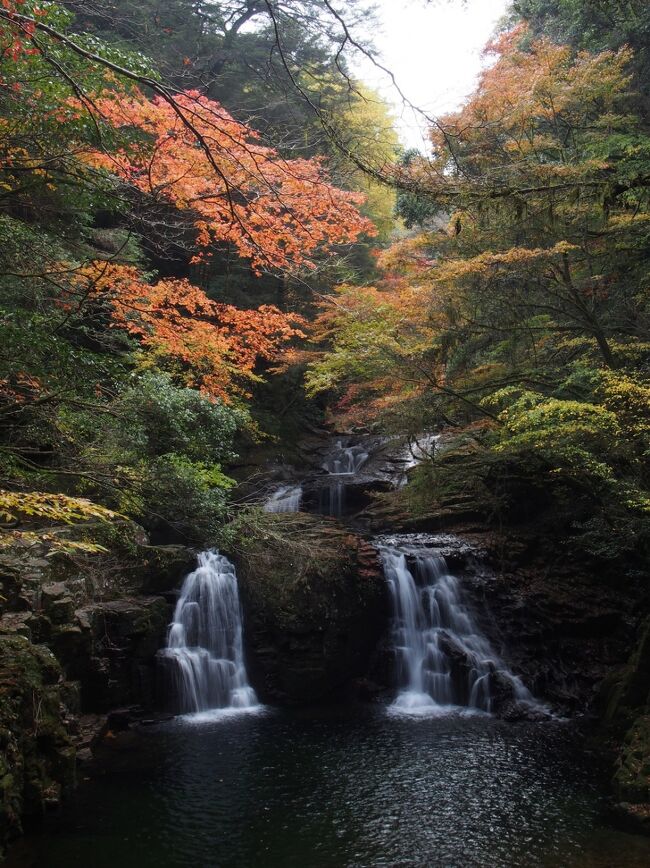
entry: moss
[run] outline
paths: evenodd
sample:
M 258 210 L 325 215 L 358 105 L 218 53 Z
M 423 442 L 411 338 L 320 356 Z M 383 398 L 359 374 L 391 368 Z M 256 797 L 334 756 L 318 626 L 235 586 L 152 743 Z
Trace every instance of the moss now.
M 614 782 L 618 797 L 625 801 L 637 804 L 650 802 L 650 713 L 636 719 L 626 735 L 624 742 L 617 758 Z
M 264 697 L 277 702 L 300 703 L 323 700 L 344 688 L 349 681 L 367 673 L 369 660 L 387 618 L 385 584 L 373 549 L 357 537 L 331 521 L 299 514 L 294 516 L 252 515 L 241 526 L 234 555 L 237 565 L 249 647 L 251 674 Z
M 0 847 L 10 837 L 21 832 L 21 816 L 41 812 L 50 804 L 57 802 L 65 791 L 74 786 L 75 752 L 66 725 L 66 686 L 58 663 L 50 651 L 43 646 L 33 645 L 21 635 L 0 635 Z

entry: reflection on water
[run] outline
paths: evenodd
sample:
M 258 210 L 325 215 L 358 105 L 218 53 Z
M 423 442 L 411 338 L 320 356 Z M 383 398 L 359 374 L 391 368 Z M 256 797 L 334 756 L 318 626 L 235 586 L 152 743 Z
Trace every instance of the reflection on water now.
M 650 840 L 617 832 L 599 822 L 603 801 L 597 763 L 584 751 L 584 737 L 567 723 L 505 724 L 485 717 L 404 719 L 389 717 L 382 708 L 358 712 L 278 713 L 217 719 L 199 726 L 178 721 L 134 733 L 132 743 L 114 751 L 103 775 L 79 789 L 75 805 L 49 829 L 17 846 L 8 864 L 12 868 L 71 868 L 181 868 L 360 868 L 364 866 L 421 866 L 507 868 L 640 868 L 650 864 Z

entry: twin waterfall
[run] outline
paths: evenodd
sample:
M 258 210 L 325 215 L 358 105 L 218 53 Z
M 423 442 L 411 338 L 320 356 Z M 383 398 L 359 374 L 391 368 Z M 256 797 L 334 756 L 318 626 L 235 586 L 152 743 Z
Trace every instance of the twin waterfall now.
M 458 581 L 449 571 L 445 559 L 436 548 L 436 540 L 405 536 L 389 540 L 381 538 L 376 543 L 390 592 L 393 613 L 391 639 L 395 660 L 397 696 L 390 709 L 420 715 L 467 710 L 490 713 L 506 704 L 545 712 L 520 680 L 503 663 L 475 623 L 462 596 Z M 197 569 L 185 578 L 169 630 L 166 649 L 160 653 L 167 694 L 173 698 L 174 710 L 184 714 L 226 709 L 242 711 L 259 708 L 255 692 L 248 682 L 242 641 L 242 615 L 235 569 L 227 558 L 212 550 L 200 554 Z M 340 517 L 345 511 L 345 487 L 369 458 L 362 445 L 339 441 L 322 466 L 330 475 L 320 503 L 320 514 Z M 268 513 L 290 513 L 300 510 L 304 490 L 298 484 L 279 487 L 263 505 Z M 436 449 L 437 437 L 429 436 L 404 458 L 408 468 Z
M 242 616 L 235 569 L 228 559 L 213 550 L 199 554 L 197 569 L 185 578 L 168 633 L 167 647 L 161 654 L 169 689 L 173 698 L 176 712 L 193 713 L 219 709 L 250 710 L 258 706 L 256 694 L 248 683 L 244 659 L 242 635 Z
M 383 545 L 379 548 L 389 586 L 393 611 L 392 642 L 396 657 L 398 695 L 392 706 L 394 710 L 414 714 L 423 714 L 465 709 L 487 712 L 493 711 L 493 691 L 496 685 L 514 702 L 531 707 L 540 707 L 518 677 L 511 673 L 476 626 L 462 598 L 457 579 L 449 573 L 444 557 L 429 550 L 413 548 L 397 548 Z

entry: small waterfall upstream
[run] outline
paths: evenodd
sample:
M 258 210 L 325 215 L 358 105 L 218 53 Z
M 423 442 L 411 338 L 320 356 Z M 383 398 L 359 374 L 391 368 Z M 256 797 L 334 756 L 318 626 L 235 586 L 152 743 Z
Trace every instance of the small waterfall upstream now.
M 391 707 L 395 710 L 416 714 L 422 714 L 466 709 L 490 713 L 494 708 L 495 689 L 499 690 L 513 702 L 544 711 L 518 677 L 512 673 L 500 659 L 473 620 L 464 602 L 457 578 L 450 574 L 444 557 L 430 550 L 418 552 L 381 545 L 380 553 L 391 596 L 393 611 L 392 639 L 396 657 L 398 695 Z
M 266 513 L 295 513 L 300 511 L 303 493 L 302 486 L 296 485 L 294 486 L 282 486 L 273 493 L 265 503 L 263 508 Z
M 244 658 L 242 636 L 242 615 L 235 568 L 227 558 L 215 551 L 208 551 L 199 555 L 197 569 L 185 578 L 168 633 L 167 647 L 160 653 L 169 691 L 173 698 L 176 712 L 193 713 L 218 709 L 246 710 L 259 707 L 256 695 L 248 682 Z
M 335 448 L 323 463 L 322 467 L 332 478 L 327 487 L 322 488 L 320 508 L 320 513 L 336 517 L 341 517 L 345 508 L 345 496 L 346 482 L 358 472 L 369 457 L 362 445 L 345 445 L 342 440 L 338 440 Z

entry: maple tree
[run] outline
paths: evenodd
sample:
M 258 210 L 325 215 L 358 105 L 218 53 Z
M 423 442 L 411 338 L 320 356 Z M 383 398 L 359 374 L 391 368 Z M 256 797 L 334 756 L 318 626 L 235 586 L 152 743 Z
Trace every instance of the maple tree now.
M 271 361 L 277 358 L 284 344 L 293 338 L 303 336 L 299 328 L 302 318 L 296 315 L 287 315 L 274 307 L 265 305 L 253 310 L 244 310 L 209 299 L 205 293 L 185 280 L 161 280 L 151 284 L 146 282 L 136 267 L 98 261 L 74 272 L 73 287 L 64 294 L 63 307 L 70 311 L 74 306 L 78 316 L 84 307 L 98 300 L 109 301 L 113 323 L 140 339 L 141 344 L 156 360 L 158 365 L 171 364 L 185 385 L 198 388 L 209 396 L 228 401 L 233 393 L 242 393 L 242 383 L 255 379 L 255 367 L 259 360 Z
M 374 234 L 372 223 L 360 216 L 356 206 L 363 202 L 363 195 L 340 190 L 328 183 L 318 159 L 281 159 L 273 149 L 260 144 L 254 131 L 233 119 L 221 105 L 191 91 L 178 96 L 173 104 L 159 97 L 149 100 L 137 92 L 129 97 L 108 95 L 95 101 L 101 119 L 117 128 L 145 135 L 108 154 L 95 152 L 87 158 L 153 197 L 166 199 L 180 210 L 193 212 L 197 246 L 205 251 L 215 241 L 231 243 L 242 257 L 248 258 L 258 273 L 262 267 L 285 268 L 313 264 L 311 257 L 325 247 L 353 242 L 363 233 Z M 194 259 L 205 255 L 199 250 Z
M 222 465 L 234 459 L 233 442 L 241 429 L 257 430 L 246 407 L 264 372 L 281 368 L 283 353 L 302 335 L 303 319 L 269 304 L 255 304 L 255 275 L 312 272 L 333 253 L 376 231 L 358 209 L 365 196 L 338 188 L 330 182 L 322 159 L 286 159 L 215 101 L 196 91 L 181 91 L 161 80 L 146 58 L 129 49 L 71 29 L 72 15 L 59 5 L 5 0 L 0 8 L 0 36 L 4 56 L 0 94 L 4 109 L 0 127 L 0 296 L 5 313 L 2 326 L 6 354 L 0 362 L 0 461 L 7 486 L 33 492 L 34 502 L 46 508 L 45 494 L 91 497 L 153 526 L 164 521 L 182 534 L 214 534 L 225 513 L 231 482 Z M 200 272 L 191 263 L 222 259 L 237 258 L 253 297 L 240 307 L 219 300 L 219 284 L 200 288 L 190 278 Z M 182 252 L 170 278 L 166 260 L 173 244 Z M 149 416 L 175 435 L 163 438 L 152 433 Z M 163 239 L 154 264 L 148 254 L 157 236 Z

